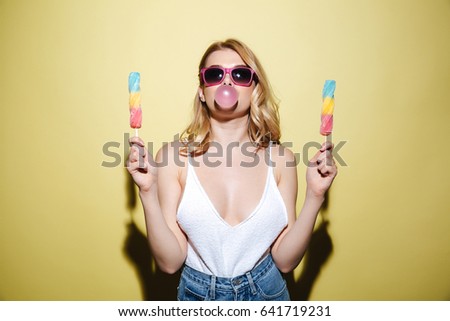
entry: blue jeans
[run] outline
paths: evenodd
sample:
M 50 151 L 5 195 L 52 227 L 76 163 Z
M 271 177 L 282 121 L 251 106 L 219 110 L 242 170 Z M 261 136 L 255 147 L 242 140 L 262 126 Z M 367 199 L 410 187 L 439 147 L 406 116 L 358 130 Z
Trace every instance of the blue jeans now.
M 270 254 L 252 270 L 243 275 L 231 278 L 218 277 L 200 272 L 185 265 L 182 272 L 178 289 L 177 299 L 180 301 L 289 301 L 290 299 L 285 280 L 276 266 Z

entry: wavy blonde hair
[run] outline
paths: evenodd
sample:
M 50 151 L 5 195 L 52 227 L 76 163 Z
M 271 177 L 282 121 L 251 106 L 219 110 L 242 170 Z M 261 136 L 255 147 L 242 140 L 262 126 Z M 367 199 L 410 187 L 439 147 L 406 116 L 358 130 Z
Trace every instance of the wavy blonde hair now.
M 247 66 L 253 69 L 257 76 L 254 80 L 256 84 L 252 94 L 249 113 L 248 130 L 248 134 L 252 143 L 259 148 L 267 148 L 271 142 L 280 143 L 280 124 L 279 119 L 278 104 L 273 94 L 265 73 L 259 61 L 253 52 L 243 43 L 235 39 L 226 39 L 228 40 L 216 42 L 210 45 L 205 52 L 199 64 L 199 86 L 204 86 L 203 81 L 200 74 L 200 70 L 205 67 L 206 61 L 210 54 L 216 51 L 226 49 L 230 49 L 238 53 Z M 211 133 L 210 113 L 206 103 L 201 101 L 197 91 L 194 102 L 193 111 L 193 118 L 191 122 L 181 135 L 181 141 L 184 146 L 181 153 L 187 155 L 187 154 L 196 155 L 205 153 L 208 149 L 210 141 Z

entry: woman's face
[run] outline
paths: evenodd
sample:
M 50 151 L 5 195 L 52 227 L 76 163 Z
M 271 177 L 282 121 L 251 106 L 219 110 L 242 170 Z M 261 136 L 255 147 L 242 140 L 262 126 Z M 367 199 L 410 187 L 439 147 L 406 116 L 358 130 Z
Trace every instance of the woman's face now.
M 229 74 L 228 73 L 220 84 L 208 87 L 204 86 L 199 87 L 199 96 L 202 101 L 206 102 L 212 116 L 216 116 L 220 118 L 229 118 L 242 116 L 247 114 L 250 108 L 251 96 L 255 86 L 254 80 L 249 87 L 235 85 L 232 81 Z M 220 66 L 226 68 L 231 68 L 237 66 L 244 66 L 246 65 L 238 53 L 231 49 L 223 49 L 211 53 L 206 60 L 205 67 L 216 66 Z M 224 84 L 234 87 L 238 93 L 238 100 L 237 104 L 229 108 L 223 108 L 216 103 L 215 102 L 215 94 L 217 89 Z

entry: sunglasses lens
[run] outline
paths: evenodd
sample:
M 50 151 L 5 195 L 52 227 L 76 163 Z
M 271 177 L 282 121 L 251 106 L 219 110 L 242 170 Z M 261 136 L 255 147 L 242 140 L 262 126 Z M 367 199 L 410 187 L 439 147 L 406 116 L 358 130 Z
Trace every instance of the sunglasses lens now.
M 204 73 L 204 80 L 206 84 L 216 84 L 221 82 L 224 77 L 224 72 L 222 69 L 218 68 L 208 68 L 210 69 L 206 69 Z
M 246 85 L 250 83 L 252 79 L 252 72 L 250 69 L 246 68 L 234 68 L 232 72 L 232 78 L 235 83 L 241 85 Z

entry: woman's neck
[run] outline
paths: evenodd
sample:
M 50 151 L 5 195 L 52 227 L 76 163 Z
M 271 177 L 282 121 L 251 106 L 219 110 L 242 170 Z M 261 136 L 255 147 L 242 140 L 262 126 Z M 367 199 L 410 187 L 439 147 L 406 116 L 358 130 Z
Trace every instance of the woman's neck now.
M 243 117 L 237 118 L 231 120 L 223 121 L 219 121 L 211 117 L 211 126 L 212 140 L 222 145 L 228 145 L 232 143 L 237 143 L 241 144 L 250 140 L 248 133 L 248 114 Z

